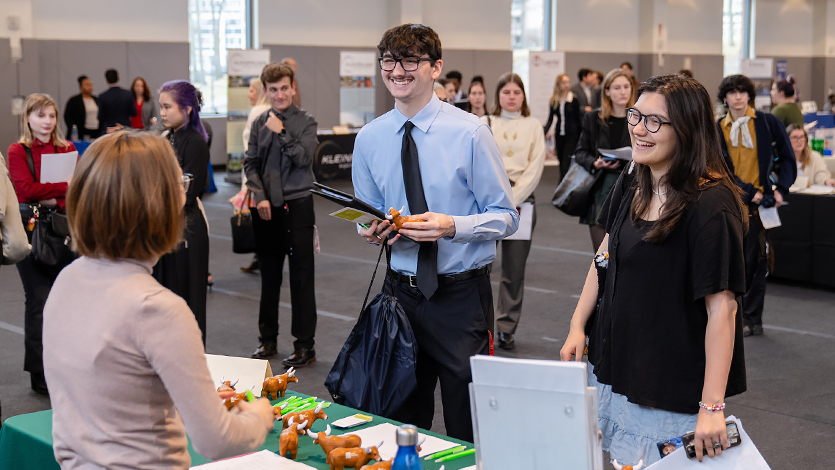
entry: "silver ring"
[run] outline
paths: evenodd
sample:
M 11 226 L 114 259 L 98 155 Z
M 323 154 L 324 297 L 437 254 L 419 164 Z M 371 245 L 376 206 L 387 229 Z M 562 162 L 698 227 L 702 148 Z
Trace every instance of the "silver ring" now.
M 722 447 L 722 444 L 719 442 L 715 442 L 714 441 L 713 446 L 714 449 L 718 449 Z

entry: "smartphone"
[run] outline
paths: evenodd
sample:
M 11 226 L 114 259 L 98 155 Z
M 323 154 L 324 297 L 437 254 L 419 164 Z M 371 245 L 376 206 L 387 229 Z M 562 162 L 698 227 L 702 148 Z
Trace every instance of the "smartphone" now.
M 616 162 L 618 159 L 614 157 L 603 156 L 600 158 L 606 162 Z
M 729 448 L 735 447 L 741 445 L 741 438 L 736 423 L 732 421 L 728 421 L 726 424 L 726 430 L 729 443 Z M 694 438 L 694 432 L 691 432 L 682 436 L 682 444 L 684 447 L 688 458 L 696 458 L 695 446 L 693 442 Z

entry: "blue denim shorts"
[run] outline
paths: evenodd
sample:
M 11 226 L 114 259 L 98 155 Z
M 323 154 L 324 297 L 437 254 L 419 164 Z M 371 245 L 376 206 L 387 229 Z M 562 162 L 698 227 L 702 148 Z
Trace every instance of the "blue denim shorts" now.
M 609 452 L 611 459 L 622 465 L 637 465 L 641 459 L 645 466 L 658 461 L 661 457 L 657 444 L 678 437 L 695 430 L 698 415 L 670 412 L 635 404 L 628 401 L 627 397 L 613 392 L 611 385 L 599 384 L 589 365 L 588 372 L 588 385 L 597 387 L 598 405 L 598 424 L 603 436 L 603 450 Z

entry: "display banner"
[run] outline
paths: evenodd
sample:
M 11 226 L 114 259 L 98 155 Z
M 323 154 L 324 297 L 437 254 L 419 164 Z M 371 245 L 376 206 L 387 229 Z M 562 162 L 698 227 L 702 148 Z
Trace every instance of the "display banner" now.
M 774 60 L 770 58 L 766 59 L 742 59 L 740 63 L 740 73 L 746 76 L 752 80 L 755 86 L 756 91 L 755 102 L 755 108 L 759 110 L 765 111 L 769 110 L 772 103 L 770 94 L 771 88 L 771 82 L 773 78 Z
M 547 120 L 549 112 L 549 101 L 553 93 L 557 75 L 565 73 L 565 52 L 543 51 L 536 52 L 532 50 L 529 54 L 529 65 L 528 69 L 529 79 L 526 92 L 532 116 L 538 119 L 544 125 Z
M 244 150 L 242 135 L 251 107 L 248 96 L 250 81 L 259 78 L 264 66 L 270 63 L 270 50 L 260 50 L 250 49 L 246 50 L 228 50 L 227 62 L 228 85 L 227 90 L 227 124 L 226 128 L 227 156 L 227 181 L 234 183 L 241 183 L 240 171 L 242 167 L 242 161 Z
M 340 51 L 340 125 L 354 127 L 361 127 L 375 118 L 375 80 L 378 67 L 375 53 L 360 51 Z

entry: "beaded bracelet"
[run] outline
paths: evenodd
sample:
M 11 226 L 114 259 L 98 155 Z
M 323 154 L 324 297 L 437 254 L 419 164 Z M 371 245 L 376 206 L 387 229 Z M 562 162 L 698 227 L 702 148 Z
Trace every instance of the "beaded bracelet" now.
M 712 405 L 706 404 L 700 401 L 699 404 L 700 408 L 702 408 L 709 411 L 720 411 L 725 409 L 725 405 L 724 403 L 717 405 Z

